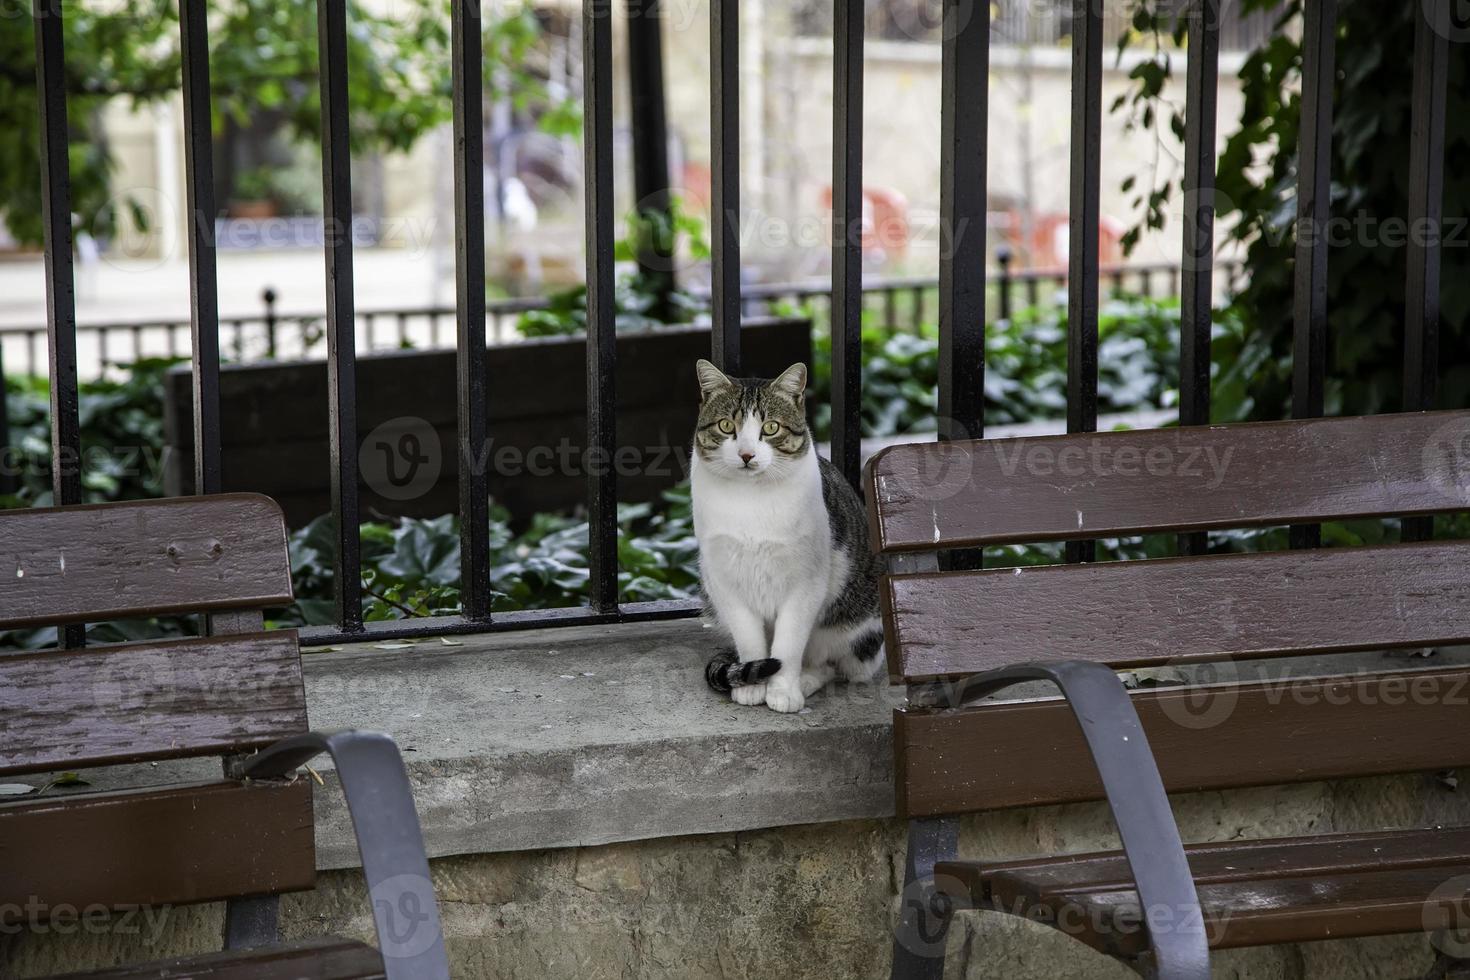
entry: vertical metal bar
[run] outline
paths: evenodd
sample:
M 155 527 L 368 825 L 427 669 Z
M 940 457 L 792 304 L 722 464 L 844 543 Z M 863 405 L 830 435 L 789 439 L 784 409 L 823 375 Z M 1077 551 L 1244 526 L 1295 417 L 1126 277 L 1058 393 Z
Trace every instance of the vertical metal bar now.
M 712 179 L 711 231 L 712 249 L 712 362 L 728 375 L 741 373 L 741 329 L 739 211 L 739 0 L 711 0 L 711 101 Z
M 482 0 L 453 0 L 451 10 L 456 271 L 458 428 L 458 480 L 461 550 L 461 611 L 468 620 L 489 621 L 491 604 L 489 518 L 484 204 L 482 33 Z M 405 316 L 399 314 L 399 336 L 405 336 Z
M 925 312 L 925 287 L 916 287 L 912 292 L 912 305 L 911 324 L 914 335 L 922 334 Z
M 262 291 L 262 299 L 265 307 L 264 316 L 264 324 L 266 332 L 267 348 L 267 355 L 271 360 L 277 356 L 277 319 L 275 305 L 277 298 L 276 292 L 272 288 L 268 287 Z
M 939 262 L 939 366 L 938 403 L 940 439 L 979 438 L 983 433 L 983 400 L 986 287 L 986 209 L 989 31 L 990 7 L 984 0 L 945 0 L 942 48 L 941 133 L 941 246 Z
M 22 457 L 16 446 L 12 448 L 7 403 L 8 403 L 4 364 L 4 335 L 0 333 L 0 495 L 9 495 L 17 492 L 21 473 Z
M 63 50 L 63 0 L 33 0 L 39 108 L 44 254 L 49 365 L 53 495 L 56 506 L 81 503 L 79 408 L 76 345 L 76 331 L 65 68 Z
M 1220 0 L 1195 0 L 1189 11 L 1185 119 L 1185 152 L 1180 359 L 1180 424 L 1184 426 L 1209 425 L 1211 409 L 1211 345 L 1214 272 L 1215 150 L 1218 83 Z M 1207 533 L 1180 534 L 1177 545 L 1181 554 L 1198 555 L 1208 551 Z M 1152 295 L 1146 284 L 1144 294 Z
M 1328 246 L 1327 225 L 1330 218 L 1330 176 L 1337 0 L 1317 0 L 1304 5 L 1303 60 L 1303 86 L 1299 132 L 1294 315 L 1293 418 L 1302 419 L 1323 415 L 1327 349 L 1327 280 Z M 1320 526 L 1302 525 L 1291 528 L 1290 540 L 1292 547 L 1315 547 L 1320 544 Z
M 865 4 L 862 0 L 834 0 L 833 157 L 833 207 L 831 359 L 832 460 L 851 485 L 858 487 L 861 463 L 861 326 L 863 305 L 862 268 L 863 53 Z M 891 329 L 893 316 L 890 305 L 888 319 Z
M 194 490 L 196 494 L 217 493 L 221 488 L 221 429 L 219 379 L 219 330 L 212 135 L 207 0 L 179 0 L 184 112 L 184 139 L 190 273 L 190 333 L 191 341 L 194 459 Z
M 617 494 L 614 458 L 616 447 L 616 374 L 614 260 L 611 0 L 583 0 L 583 27 L 585 223 L 587 274 L 587 364 L 589 579 L 590 605 L 599 612 L 616 612 L 618 602 Z
M 659 0 L 627 0 L 630 107 L 635 205 L 639 212 L 657 212 L 667 220 L 672 219 L 662 39 L 661 35 L 662 13 Z M 649 242 L 637 258 L 644 279 L 653 285 L 656 300 L 651 312 L 656 318 L 666 319 L 673 313 L 669 307 L 670 297 L 676 285 L 673 253 L 663 254 Z
M 64 0 L 33 0 L 40 141 L 44 256 L 49 364 L 53 502 L 57 505 L 79 504 L 82 500 L 79 406 L 66 90 L 62 17 Z M 62 647 L 75 648 L 85 644 L 85 624 L 60 627 L 57 638 Z
M 324 208 L 324 231 L 326 274 L 326 322 L 332 510 L 337 538 L 334 571 L 336 612 L 344 633 L 362 630 L 359 511 L 358 450 L 356 427 L 356 352 L 351 229 L 352 212 L 347 81 L 346 0 L 322 0 L 318 3 Z
M 1068 378 L 1067 412 L 1069 433 L 1096 431 L 1098 363 L 1097 358 L 1100 278 L 1099 247 L 1103 1 L 1099 0 L 1074 0 L 1071 127 L 1071 192 L 1069 216 L 1068 331 L 1067 354 Z M 1095 551 L 1093 541 L 1069 542 L 1066 548 L 1068 561 L 1092 561 Z
M 1009 321 L 1012 317 L 1012 297 L 1013 279 L 1011 273 L 1011 268 L 1014 258 L 1012 251 L 1007 247 L 1003 246 L 997 250 L 996 256 L 999 269 L 997 287 L 999 306 L 999 316 L 1002 321 Z
M 942 43 L 941 101 L 941 202 L 939 275 L 938 430 L 941 441 L 983 437 L 987 267 L 986 222 L 987 152 L 990 10 L 989 0 L 945 0 Z M 946 554 L 943 561 L 948 568 L 979 568 L 983 562 L 981 549 Z
M 1404 411 L 1427 411 L 1433 408 L 1437 391 L 1441 310 L 1440 296 L 1445 137 L 1445 114 L 1448 70 L 1449 0 L 1429 0 L 1417 5 L 1412 103 L 1408 219 L 1410 231 L 1408 240 L 1404 369 Z M 1433 537 L 1433 517 L 1416 517 L 1403 519 L 1401 540 L 1422 542 Z

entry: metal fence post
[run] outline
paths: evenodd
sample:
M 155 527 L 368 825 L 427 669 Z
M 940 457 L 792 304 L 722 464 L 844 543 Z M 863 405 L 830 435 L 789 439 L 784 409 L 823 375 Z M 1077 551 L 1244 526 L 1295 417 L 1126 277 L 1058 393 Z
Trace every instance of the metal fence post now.
M 1013 282 L 1011 270 L 1014 257 L 1012 250 L 1008 246 L 1002 245 L 996 249 L 996 257 L 1000 272 L 998 282 L 999 317 L 1002 321 L 1009 322 L 1012 317 L 1012 292 Z
M 3 342 L 0 342 L 0 495 L 15 494 L 19 485 L 19 468 L 21 464 L 19 454 L 12 455 L 12 450 L 9 426 L 9 415 L 8 390 L 5 379 Z
M 264 306 L 264 315 L 263 320 L 266 332 L 267 350 L 267 356 L 272 359 L 276 358 L 277 350 L 277 318 L 276 309 L 277 293 L 272 287 L 266 287 L 261 295 Z

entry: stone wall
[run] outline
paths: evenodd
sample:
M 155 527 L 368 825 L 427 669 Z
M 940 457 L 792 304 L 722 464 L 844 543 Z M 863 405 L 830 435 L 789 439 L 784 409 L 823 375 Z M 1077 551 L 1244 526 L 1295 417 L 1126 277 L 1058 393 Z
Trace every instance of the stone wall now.
M 440 858 L 433 866 L 455 978 L 499 980 L 602 980 L 606 978 L 784 980 L 885 977 L 904 843 L 904 827 L 897 819 L 856 821 L 628 842 L 600 846 Z M 1190 841 L 1470 822 L 1470 806 L 1449 780 L 1423 775 L 1185 796 L 1175 799 L 1182 834 Z M 216 906 L 172 912 L 155 935 L 147 921 L 87 930 L 87 935 L 0 935 L 0 960 L 17 978 L 216 948 L 221 910 Z M 1056 932 L 996 913 L 966 913 L 952 935 L 951 955 L 966 964 L 949 975 L 1012 980 L 1131 977 L 1132 973 Z M 1426 936 L 1345 941 L 1216 954 L 1215 973 L 1221 980 L 1390 980 L 1421 976 L 1434 957 Z M 962 853 L 980 858 L 1115 847 L 1106 808 L 1092 805 L 1013 812 L 967 819 L 962 839 Z M 338 934 L 371 940 L 372 927 L 361 877 L 354 871 L 324 872 L 317 891 L 286 899 L 286 932 L 292 937 Z

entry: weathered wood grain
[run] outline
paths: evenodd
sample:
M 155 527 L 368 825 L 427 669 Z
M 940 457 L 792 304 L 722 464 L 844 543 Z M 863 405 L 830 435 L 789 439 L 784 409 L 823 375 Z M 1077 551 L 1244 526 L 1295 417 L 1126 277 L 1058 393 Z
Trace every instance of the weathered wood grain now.
M 309 889 L 316 882 L 311 782 L 299 779 L 293 783 L 211 783 L 74 796 L 60 792 L 33 800 L 0 804 L 0 908 L 8 917 L 46 915 L 46 909 L 184 904 L 240 896 Z
M 164 642 L 91 648 L 81 651 L 55 651 L 0 657 L 0 775 L 250 750 L 308 730 L 298 645 L 294 630 Z
M 1451 864 L 1470 866 L 1470 828 L 1411 829 L 1192 844 L 1185 847 L 1191 872 L 1197 885 L 1424 867 Z M 936 879 L 945 878 L 950 892 L 983 901 L 990 897 L 992 881 L 1004 880 L 1038 898 L 1131 888 L 1134 878 L 1122 850 L 999 862 L 955 861 L 936 865 Z
M 323 939 L 252 950 L 242 950 L 173 959 L 165 961 L 71 975 L 57 980 L 240 980 L 381 980 L 386 976 L 381 954 L 363 943 L 336 939 Z
M 1457 411 L 910 445 L 888 448 L 873 459 L 867 475 L 874 548 L 887 552 L 1009 543 L 1091 538 L 1142 533 L 1279 525 L 1372 516 L 1446 513 L 1470 509 L 1470 411 Z
M 1166 788 L 1172 792 L 1211 790 L 1470 766 L 1470 672 L 1461 667 L 1436 670 L 1137 691 L 1132 696 Z M 915 710 L 895 712 L 895 749 L 899 813 L 910 818 L 1104 799 L 1102 786 L 1070 707 L 1059 698 L 1039 701 L 985 704 L 965 710 Z
M 1463 875 L 1465 865 L 1448 860 L 1428 866 L 1241 881 L 1201 885 L 1198 890 L 1207 938 L 1212 949 L 1245 947 L 1430 931 L 1430 923 L 1443 923 L 1445 928 L 1470 923 L 1460 889 L 1453 901 L 1439 897 L 1445 884 Z M 1143 921 L 1136 891 L 1132 888 L 1059 894 L 1048 898 L 1035 898 L 1023 882 L 997 879 L 993 899 L 1007 910 L 1014 909 L 1053 921 L 1071 936 L 1113 956 L 1136 957 L 1148 951 L 1148 930 L 1140 925 Z
M 273 500 L 253 493 L 58 508 L 0 511 L 0 630 L 161 614 L 286 605 L 293 599 L 283 517 Z
M 1422 646 L 1470 642 L 1470 542 L 1446 542 L 1045 567 L 942 574 L 894 575 L 882 587 L 890 666 L 897 676 L 914 677 L 963 674 L 1022 663 L 1085 660 L 1125 667 L 1302 653 Z

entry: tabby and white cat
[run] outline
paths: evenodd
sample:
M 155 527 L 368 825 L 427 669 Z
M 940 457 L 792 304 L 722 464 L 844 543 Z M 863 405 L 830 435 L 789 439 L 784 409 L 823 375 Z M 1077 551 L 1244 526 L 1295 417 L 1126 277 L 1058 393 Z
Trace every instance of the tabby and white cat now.
M 694 440 L 691 475 L 693 515 L 707 615 L 733 640 L 734 650 L 718 653 L 705 668 L 708 684 L 743 705 L 764 704 L 781 713 L 801 710 L 807 698 L 837 676 L 865 681 L 879 668 L 882 637 L 877 590 L 879 563 L 869 550 L 863 502 L 832 463 L 818 456 L 805 421 L 806 366 L 797 363 L 774 380 L 733 379 L 702 359 L 696 367 L 702 396 Z

